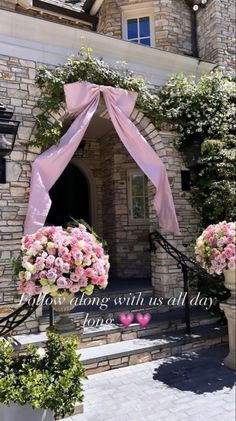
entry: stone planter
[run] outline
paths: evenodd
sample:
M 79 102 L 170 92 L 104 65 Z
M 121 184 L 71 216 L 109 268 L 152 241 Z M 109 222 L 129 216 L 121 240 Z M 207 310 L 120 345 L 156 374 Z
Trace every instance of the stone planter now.
M 53 412 L 45 409 L 32 409 L 29 404 L 22 406 L 14 403 L 9 406 L 0 403 L 0 420 L 3 421 L 27 421 L 25 420 L 32 421 L 53 421 L 55 420 Z
M 58 300 L 59 296 L 58 298 L 57 296 L 53 302 L 52 306 L 55 311 L 55 312 L 59 314 L 59 321 L 58 319 L 53 327 L 53 330 L 61 334 L 63 334 L 67 335 L 76 333 L 80 332 L 80 328 L 78 329 L 75 324 L 71 319 L 69 316 L 69 312 L 73 310 L 75 306 L 74 301 L 74 294 L 63 294 L 60 296 L 60 301 Z
M 224 302 L 220 304 L 220 308 L 224 311 L 228 324 L 229 346 L 229 353 L 225 359 L 224 362 L 227 367 L 231 369 L 236 370 L 236 270 L 224 270 L 225 283 L 225 287 L 230 290 L 231 296 Z

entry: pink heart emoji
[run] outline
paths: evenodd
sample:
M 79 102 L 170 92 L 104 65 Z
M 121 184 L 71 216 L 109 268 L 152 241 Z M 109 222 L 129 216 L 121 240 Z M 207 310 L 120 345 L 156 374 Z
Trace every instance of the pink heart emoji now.
M 124 326 L 127 327 L 132 323 L 134 319 L 134 315 L 131 313 L 122 313 L 119 315 L 119 319 Z
M 144 314 L 138 313 L 137 312 L 136 319 L 141 327 L 144 327 L 150 322 L 151 318 L 151 314 L 149 313 Z

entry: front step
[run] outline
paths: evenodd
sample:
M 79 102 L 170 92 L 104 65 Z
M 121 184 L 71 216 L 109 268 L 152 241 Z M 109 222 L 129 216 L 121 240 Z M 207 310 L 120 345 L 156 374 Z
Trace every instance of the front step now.
M 175 308 L 170 312 L 154 313 L 149 324 L 144 327 L 142 327 L 136 322 L 125 328 L 120 322 L 109 324 L 104 323 L 94 327 L 84 326 L 83 333 L 80 338 L 80 348 L 92 347 L 128 340 L 141 338 L 150 335 L 161 333 L 165 333 L 173 331 L 179 331 L 185 329 L 185 313 L 183 308 Z M 190 312 L 191 318 L 191 327 L 201 326 L 211 324 L 218 321 L 218 318 L 210 315 L 207 311 L 200 307 L 192 307 Z M 18 345 L 19 349 L 23 350 L 28 343 L 33 343 L 39 347 L 46 339 L 46 333 L 42 332 L 41 334 L 29 335 L 15 335 L 14 337 Z M 142 309 L 142 313 L 147 312 L 147 309 Z M 43 326 L 46 330 L 47 324 Z
M 159 297 L 155 297 L 151 289 L 146 289 L 135 292 L 120 292 L 121 295 L 109 296 L 109 303 L 102 302 L 102 299 L 107 297 L 104 293 L 94 294 L 94 296 L 88 297 L 84 296 L 84 304 L 80 305 L 77 305 L 70 315 L 74 322 L 79 326 L 81 323 L 86 326 L 94 326 L 96 321 L 100 321 L 105 323 L 106 319 L 110 324 L 115 323 L 119 323 L 119 315 L 122 313 L 135 313 L 142 312 L 153 314 L 159 314 L 163 313 L 168 314 L 174 313 L 176 310 L 180 310 L 184 311 L 185 297 L 184 293 L 181 293 L 178 299 L 178 302 L 173 305 L 168 304 L 168 300 L 166 299 L 159 303 Z M 49 324 L 48 308 L 45 308 L 43 315 L 40 319 L 40 326 L 39 328 L 41 332 L 45 331 Z M 78 302 L 83 302 L 81 296 L 78 296 Z M 91 323 L 84 323 L 85 319 L 89 319 Z M 92 324 L 91 318 L 94 320 L 94 324 Z M 197 307 L 192 306 L 192 310 Z M 117 297 L 119 301 L 115 301 Z M 86 304 L 91 302 L 91 304 Z
M 91 375 L 96 373 L 127 366 L 146 362 L 175 355 L 181 355 L 183 352 L 208 348 L 227 342 L 228 340 L 226 327 L 220 326 L 216 324 L 198 327 L 192 329 L 191 335 L 186 335 L 184 331 L 174 332 L 163 334 L 152 335 L 139 339 L 130 340 L 103 345 L 89 348 L 79 349 L 78 352 L 81 356 L 81 362 L 85 365 L 87 375 Z

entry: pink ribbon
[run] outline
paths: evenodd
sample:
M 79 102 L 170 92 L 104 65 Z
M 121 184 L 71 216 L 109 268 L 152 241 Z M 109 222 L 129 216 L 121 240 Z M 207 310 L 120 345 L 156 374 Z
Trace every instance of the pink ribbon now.
M 28 209 L 25 224 L 25 234 L 31 234 L 44 225 L 46 219 L 51 206 L 51 200 L 49 196 L 49 191 L 62 173 L 72 158 L 80 143 L 97 108 L 100 98 L 100 92 L 102 92 L 110 118 L 121 140 L 126 148 L 137 164 L 147 176 L 156 188 L 156 194 L 154 200 L 154 204 L 158 217 L 160 227 L 169 232 L 179 235 L 180 233 L 175 211 L 173 200 L 165 166 L 152 148 L 138 130 L 129 117 L 133 110 L 137 97 L 137 93 L 107 86 L 101 86 L 85 82 L 76 82 L 64 86 L 67 108 L 70 113 L 75 112 L 79 114 L 68 130 L 61 139 L 58 145 L 53 146 L 37 157 L 32 167 L 31 188 Z

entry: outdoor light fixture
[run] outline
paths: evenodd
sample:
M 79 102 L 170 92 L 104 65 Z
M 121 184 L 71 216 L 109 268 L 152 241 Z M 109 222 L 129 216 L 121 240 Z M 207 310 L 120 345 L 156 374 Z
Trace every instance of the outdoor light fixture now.
M 196 12 L 198 11 L 200 7 L 205 7 L 208 1 L 209 0 L 197 0 L 193 6 L 193 10 Z
M 0 183 L 6 183 L 6 165 L 5 156 L 11 153 L 14 147 L 16 137 L 18 129 L 20 122 L 15 120 L 11 120 L 13 115 L 13 111 L 7 110 L 5 106 L 0 102 Z

